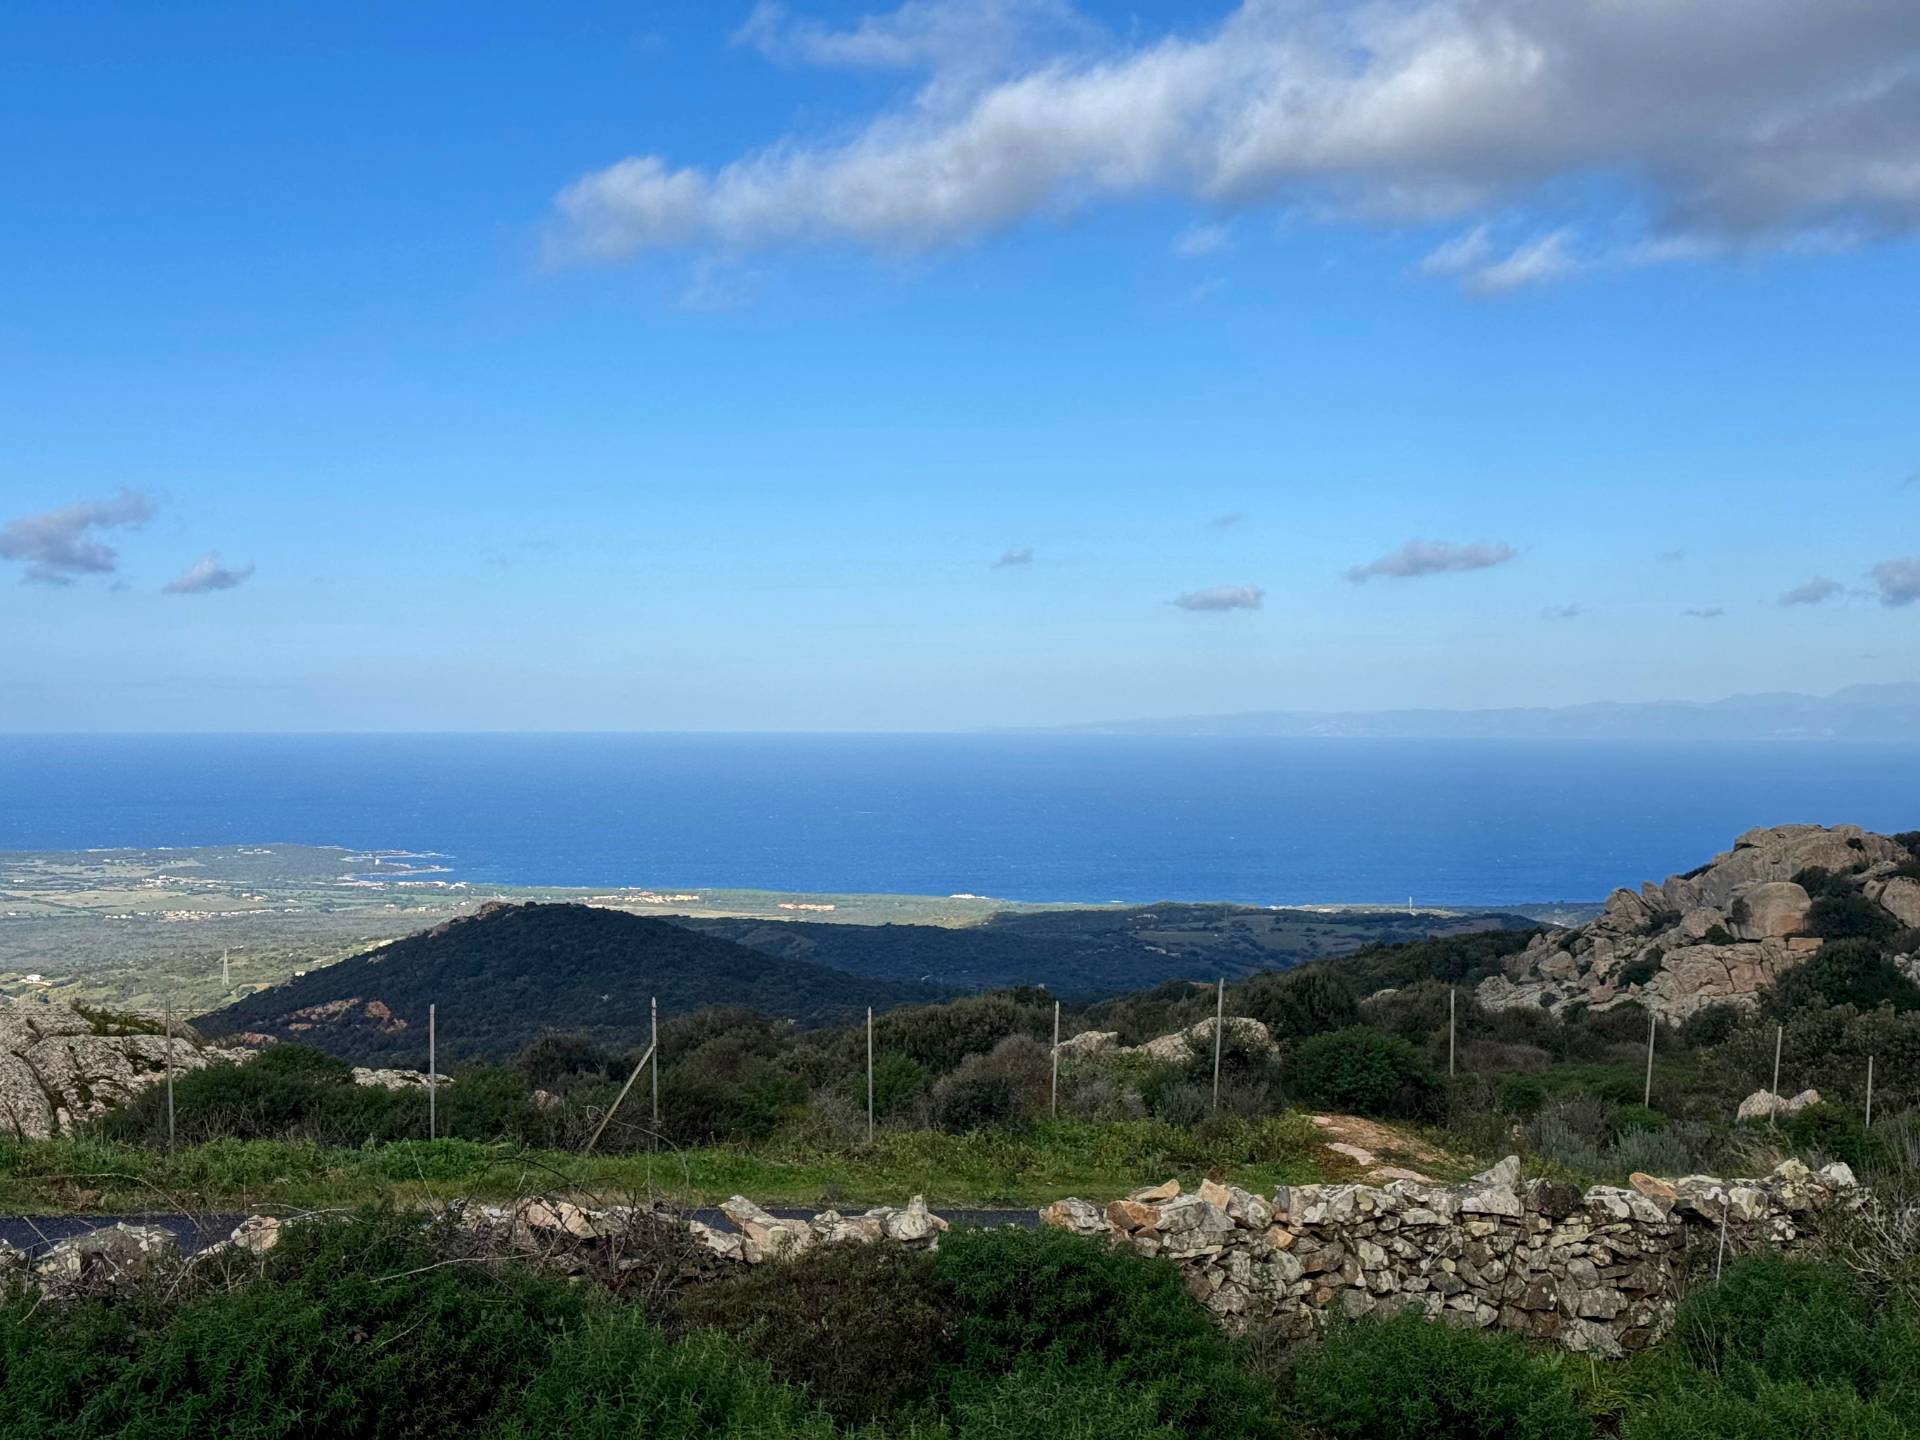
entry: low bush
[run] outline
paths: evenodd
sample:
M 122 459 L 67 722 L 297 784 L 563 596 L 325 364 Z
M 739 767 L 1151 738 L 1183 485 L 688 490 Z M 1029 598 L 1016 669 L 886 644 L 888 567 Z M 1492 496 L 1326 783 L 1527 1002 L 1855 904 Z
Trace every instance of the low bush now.
M 1420 1119 L 1436 1117 L 1445 1098 L 1442 1084 L 1407 1041 L 1372 1029 L 1354 1028 L 1310 1038 L 1296 1047 L 1287 1067 L 1288 1083 L 1297 1095 L 1312 1103 L 1371 1116 Z
M 1886 1003 L 1899 1012 L 1920 1008 L 1920 987 L 1901 972 L 1876 940 L 1842 939 L 1830 942 L 1804 961 L 1781 975 L 1764 995 L 1764 1006 L 1774 1016 L 1784 1017 L 1811 1004 L 1848 1005 L 1868 1012 Z
M 1556 1363 L 1511 1337 L 1461 1329 L 1407 1312 L 1384 1321 L 1363 1321 L 1335 1328 L 1296 1368 L 1295 1389 L 1298 1412 L 1313 1433 L 1334 1440 L 1481 1440 L 1590 1440 L 1594 1427 Z
M 804 1393 L 783 1385 L 724 1336 L 706 1333 L 670 1342 L 634 1307 L 600 1309 L 556 1342 L 551 1359 L 522 1391 L 508 1401 L 485 1435 L 485 1440 L 749 1440 L 835 1440 L 833 1420 L 812 1405 Z
M 160 1297 L 8 1309 L 1 1332 L 0 1434 L 54 1440 L 123 1435 L 147 1440 L 324 1435 L 352 1440 L 385 1440 L 469 1433 L 491 1414 L 501 1395 L 528 1381 L 544 1362 L 555 1327 L 584 1316 L 591 1301 L 580 1289 L 527 1271 L 448 1263 L 427 1229 L 411 1217 L 376 1214 L 294 1227 L 268 1258 L 262 1281 L 199 1295 L 167 1312 Z
M 1269 1391 L 1238 1363 L 1237 1355 L 1205 1309 L 1188 1294 L 1175 1267 L 1107 1244 L 1052 1231 L 957 1230 L 944 1238 L 933 1267 L 953 1306 L 952 1341 L 939 1358 L 939 1384 L 957 1405 L 975 1392 L 975 1378 L 1026 1370 L 1095 1367 L 1151 1400 L 1151 1420 L 1189 1436 L 1258 1437 L 1280 1434 Z
M 776 1378 L 805 1388 L 820 1406 L 840 1421 L 863 1422 L 924 1404 L 930 1394 L 935 1356 L 949 1333 L 953 1317 L 947 1295 L 936 1279 L 931 1256 L 883 1244 L 836 1247 L 752 1267 L 683 1293 L 674 1308 L 680 1328 L 722 1330 L 767 1364 Z

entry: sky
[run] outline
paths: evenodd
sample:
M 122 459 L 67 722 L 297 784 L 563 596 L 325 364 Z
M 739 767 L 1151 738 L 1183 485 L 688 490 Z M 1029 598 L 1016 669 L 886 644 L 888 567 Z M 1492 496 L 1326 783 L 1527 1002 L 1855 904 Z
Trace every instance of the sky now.
M 937 730 L 1268 709 L 1467 707 L 1682 698 L 1920 677 L 1920 7 L 1907 0 L 1434 0 L 1069 4 L 1066 0 L 314 5 L 9 3 L 0 14 L 0 668 L 0 730 Z

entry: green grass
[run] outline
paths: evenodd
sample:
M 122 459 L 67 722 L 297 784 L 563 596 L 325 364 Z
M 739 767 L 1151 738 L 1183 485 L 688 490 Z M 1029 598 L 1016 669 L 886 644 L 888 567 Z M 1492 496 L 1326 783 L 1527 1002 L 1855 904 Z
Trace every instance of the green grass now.
M 611 1197 L 651 1192 L 688 1204 L 709 1204 L 739 1192 L 765 1204 L 897 1203 L 918 1192 L 941 1206 L 1027 1207 L 1074 1194 L 1100 1200 L 1172 1175 L 1191 1185 L 1210 1173 L 1257 1191 L 1320 1178 L 1317 1137 L 1299 1117 L 1281 1116 L 1259 1122 L 1229 1121 L 1185 1131 L 1153 1120 L 1099 1124 L 1061 1120 L 1003 1133 L 882 1132 L 873 1144 L 830 1145 L 792 1134 L 755 1147 L 719 1146 L 653 1154 L 588 1157 L 461 1141 L 405 1142 L 354 1149 L 275 1141 L 216 1142 L 167 1151 L 94 1140 L 0 1141 L 0 1211 L 55 1214 L 69 1210 L 327 1208 L 391 1199 L 403 1203 L 464 1197 L 495 1200 L 538 1190 L 568 1189 Z

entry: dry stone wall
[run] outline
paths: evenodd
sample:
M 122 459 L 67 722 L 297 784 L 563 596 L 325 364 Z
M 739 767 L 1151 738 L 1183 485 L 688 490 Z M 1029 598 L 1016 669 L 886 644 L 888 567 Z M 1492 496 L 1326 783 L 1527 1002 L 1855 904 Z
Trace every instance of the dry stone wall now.
M 1761 1180 L 1690 1176 L 1671 1182 L 1636 1174 L 1632 1188 L 1574 1186 L 1543 1180 L 1521 1182 L 1518 1158 L 1511 1157 L 1465 1184 L 1322 1184 L 1282 1187 L 1270 1199 L 1209 1181 L 1187 1195 L 1172 1181 L 1103 1206 L 1069 1198 L 1042 1211 L 1045 1223 L 1166 1258 L 1182 1268 L 1189 1288 L 1231 1329 L 1261 1317 L 1303 1336 L 1328 1319 L 1408 1308 L 1459 1324 L 1512 1331 L 1610 1357 L 1643 1348 L 1657 1338 L 1690 1280 L 1718 1263 L 1723 1230 L 1727 1256 L 1765 1248 L 1802 1249 L 1816 1242 L 1819 1214 L 1859 1193 L 1850 1169 L 1838 1163 L 1816 1172 L 1790 1160 Z

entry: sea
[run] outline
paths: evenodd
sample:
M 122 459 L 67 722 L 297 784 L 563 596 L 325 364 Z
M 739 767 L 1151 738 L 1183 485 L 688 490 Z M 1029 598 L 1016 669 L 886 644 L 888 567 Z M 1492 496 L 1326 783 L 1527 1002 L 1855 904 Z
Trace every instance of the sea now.
M 0 851 L 288 842 L 433 853 L 451 878 L 506 885 L 734 887 L 841 893 L 977 894 L 1016 900 L 1486 905 L 1599 900 L 1612 888 L 1696 867 L 1749 828 L 1789 822 L 1854 823 L 1885 832 L 1920 828 L 1920 744 L 1423 741 L 1336 739 L 1201 739 L 1064 735 L 328 735 L 320 736 L 0 736 Z

